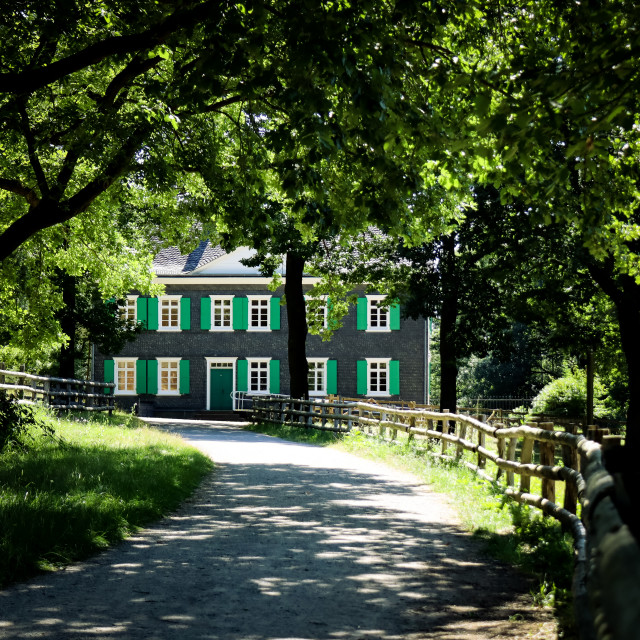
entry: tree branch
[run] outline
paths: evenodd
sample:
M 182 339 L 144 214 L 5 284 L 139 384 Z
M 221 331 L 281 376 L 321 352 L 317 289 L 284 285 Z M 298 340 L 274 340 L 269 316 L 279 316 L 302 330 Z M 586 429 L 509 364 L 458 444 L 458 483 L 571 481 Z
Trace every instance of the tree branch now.
M 40 193 L 45 197 L 49 194 L 49 187 L 43 170 L 36 152 L 35 141 L 30 125 L 25 103 L 20 103 L 18 107 L 21 120 L 21 125 L 23 134 L 27 143 L 28 153 L 30 163 L 35 175 Z
M 13 222 L 5 231 L 0 234 L 0 262 L 12 254 L 20 245 L 40 231 L 69 220 L 88 209 L 92 202 L 112 185 L 115 181 L 125 170 L 144 139 L 146 132 L 146 127 L 140 127 L 131 134 L 100 175 L 95 178 L 68 200 L 61 202 L 56 202 L 49 198 L 39 200 L 35 205 L 31 206 L 28 212 Z M 15 187 L 15 183 L 8 182 Z
M 28 94 L 68 75 L 91 66 L 113 55 L 121 55 L 150 49 L 166 41 L 169 36 L 185 27 L 191 26 L 206 18 L 211 9 L 220 7 L 219 0 L 207 0 L 190 9 L 179 10 L 149 29 L 136 34 L 110 37 L 90 45 L 79 51 L 53 63 L 43 66 L 18 72 L 0 73 L 0 92 L 16 94 Z
M 40 202 L 39 198 L 35 195 L 34 190 L 23 185 L 18 180 L 10 179 L 0 178 L 0 189 L 11 192 L 24 197 L 28 204 L 35 207 Z
M 139 58 L 135 58 L 121 71 L 113 78 L 106 90 L 104 95 L 101 100 L 101 109 L 105 109 L 113 105 L 118 93 L 133 79 L 149 70 L 158 64 L 163 59 L 157 55 L 156 57 L 140 60 Z

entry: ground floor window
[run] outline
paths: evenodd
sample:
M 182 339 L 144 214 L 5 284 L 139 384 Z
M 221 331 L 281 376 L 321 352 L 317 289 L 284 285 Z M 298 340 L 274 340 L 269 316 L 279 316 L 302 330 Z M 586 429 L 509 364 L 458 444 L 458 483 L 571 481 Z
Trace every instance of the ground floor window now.
M 326 395 L 327 391 L 327 359 L 308 359 L 309 370 L 308 373 L 308 377 L 309 395 Z
M 131 359 L 115 358 L 114 363 L 115 373 L 114 380 L 116 384 L 115 393 L 118 394 L 136 394 L 136 359 Z
M 158 393 L 166 395 L 177 394 L 179 393 L 179 374 L 180 358 L 170 358 L 162 359 L 158 358 Z
M 249 392 L 256 393 L 269 393 L 269 360 L 249 360 Z
M 388 380 L 389 382 L 388 370 L 389 362 L 384 360 L 368 360 L 368 389 L 370 394 L 389 394 Z

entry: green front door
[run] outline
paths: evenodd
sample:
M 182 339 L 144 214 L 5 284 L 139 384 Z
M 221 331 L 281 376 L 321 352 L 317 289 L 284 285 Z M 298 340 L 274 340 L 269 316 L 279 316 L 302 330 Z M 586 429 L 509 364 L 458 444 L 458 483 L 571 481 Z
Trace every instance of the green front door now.
M 212 368 L 210 371 L 210 410 L 232 410 L 233 406 L 233 401 L 231 395 L 233 388 L 233 373 L 232 369 L 218 369 Z

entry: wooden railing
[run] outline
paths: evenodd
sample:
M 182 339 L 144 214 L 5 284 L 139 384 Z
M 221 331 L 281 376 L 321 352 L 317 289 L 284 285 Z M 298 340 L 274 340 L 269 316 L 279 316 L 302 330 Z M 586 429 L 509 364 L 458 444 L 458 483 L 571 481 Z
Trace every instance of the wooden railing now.
M 114 383 L 69 379 L 29 374 L 22 371 L 15 371 L 5 370 L 4 366 L 0 363 L 0 392 L 5 394 L 22 404 L 42 404 L 52 408 L 61 410 L 68 409 L 94 411 L 107 411 L 111 413 L 114 408 L 114 398 L 112 390 L 116 387 Z
M 617 511 L 615 481 L 603 465 L 603 449 L 621 445 L 621 437 L 595 432 L 589 433 L 603 442 L 597 442 L 576 433 L 575 425 L 556 430 L 552 421 L 513 426 L 502 424 L 497 419 L 439 412 L 424 408 L 400 408 L 378 402 L 308 401 L 264 397 L 255 399 L 251 420 L 295 424 L 302 427 L 343 432 L 356 428 L 365 433 L 392 440 L 398 439 L 401 433 L 407 439 L 423 445 L 430 454 L 442 459 L 458 461 L 488 481 L 501 483 L 505 494 L 517 502 L 530 505 L 559 520 L 574 538 L 575 564 L 573 591 L 577 624 L 582 640 L 613 638 L 617 640 L 639 639 L 640 632 L 640 548 Z M 562 483 L 564 494 L 562 505 L 556 504 L 557 483 Z M 540 493 L 532 492 L 532 478 L 539 478 Z M 577 514 L 577 506 L 581 506 L 581 518 Z

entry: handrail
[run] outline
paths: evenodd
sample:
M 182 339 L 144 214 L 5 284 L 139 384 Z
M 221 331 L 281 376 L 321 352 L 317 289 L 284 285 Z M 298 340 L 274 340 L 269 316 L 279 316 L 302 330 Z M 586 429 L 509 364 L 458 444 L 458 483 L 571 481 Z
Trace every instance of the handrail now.
M 114 408 L 115 399 L 112 392 L 115 388 L 115 383 L 62 378 L 30 374 L 23 371 L 14 371 L 5 369 L 4 364 L 0 363 L 0 391 L 14 398 L 19 404 L 41 404 L 56 409 L 78 409 L 92 411 L 107 411 L 111 414 Z M 15 379 L 13 383 L 7 382 L 7 378 Z

